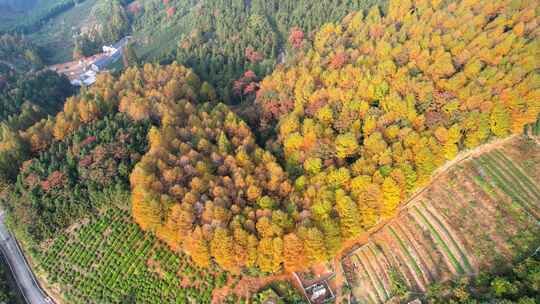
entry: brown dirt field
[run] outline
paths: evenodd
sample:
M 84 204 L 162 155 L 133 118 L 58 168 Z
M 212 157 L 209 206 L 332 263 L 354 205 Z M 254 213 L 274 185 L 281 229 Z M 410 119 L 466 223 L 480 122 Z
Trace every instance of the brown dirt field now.
M 386 294 L 390 294 L 391 290 L 390 278 L 388 276 L 386 272 L 384 267 L 380 264 L 377 258 L 373 253 L 371 249 L 368 244 L 363 252 L 365 256 L 366 256 L 379 279 L 383 286 L 386 293 Z
M 505 156 L 513 161 L 518 165 L 530 176 L 535 180 L 540 180 L 540 170 L 535 170 L 540 164 L 540 137 L 536 137 L 537 141 L 523 139 L 516 141 L 516 145 L 509 145 L 501 147 L 501 151 Z M 525 159 L 520 151 L 526 151 L 527 156 Z
M 452 225 L 441 216 L 438 211 L 434 209 L 432 205 L 424 203 L 422 205 L 428 212 L 425 213 L 428 219 L 432 219 L 431 221 L 434 227 L 445 241 L 452 252 L 462 265 L 466 273 L 474 270 L 472 269 L 467 269 L 467 266 L 464 260 L 466 259 L 470 264 L 471 258 L 470 254 L 466 251 L 460 236 L 453 229 Z
M 212 297 L 212 303 L 215 304 L 223 303 L 224 299 L 231 293 L 236 294 L 238 297 L 247 299 L 251 297 L 251 295 L 255 293 L 269 284 L 276 281 L 284 281 L 286 280 L 290 282 L 295 286 L 297 285 L 289 273 L 285 273 L 287 274 L 276 275 L 265 277 L 258 278 L 246 276 L 243 276 L 237 284 L 236 287 L 232 288 L 233 281 L 230 276 L 227 283 L 224 287 L 217 289 L 213 290 Z
M 402 259 L 394 254 L 394 250 L 390 247 L 386 246 L 388 245 L 385 241 L 381 234 L 373 237 L 372 241 L 373 247 L 379 246 L 380 249 L 381 247 L 380 254 L 385 258 L 381 260 L 386 263 L 387 266 L 386 269 L 394 268 L 398 269 L 402 273 L 409 273 L 409 268 L 405 266 L 405 265 Z M 407 276 L 404 276 L 409 286 L 414 286 L 415 283 Z
M 424 290 L 430 282 L 446 280 L 459 273 L 446 252 L 446 246 L 466 273 L 475 273 L 478 269 L 488 267 L 501 255 L 511 260 L 515 255 L 514 241 L 521 246 L 519 239 L 513 240 L 523 230 L 538 229 L 515 203 L 492 182 L 490 176 L 484 177 L 488 189 L 484 188 L 473 179 L 473 175 L 479 176 L 479 170 L 468 161 L 475 157 L 490 152 L 491 157 L 497 160 L 498 167 L 509 180 L 513 181 L 519 178 L 518 174 L 510 172 L 511 167 L 498 158 L 493 157 L 495 149 L 503 151 L 506 157 L 513 160 L 518 159 L 523 161 L 514 163 L 538 185 L 540 178 L 540 146 L 533 146 L 517 135 L 502 140 L 498 140 L 471 151 L 463 152 L 453 161 L 446 164 L 435 172 L 431 181 L 427 186 L 419 190 L 400 208 L 398 216 L 380 222 L 366 233 L 346 243 L 338 256 L 343 256 L 356 251 L 364 265 L 369 264 L 367 271 L 373 279 L 376 271 L 381 282 L 389 282 L 387 270 L 391 267 L 398 269 L 413 290 Z M 350 283 L 367 288 L 365 295 L 377 296 L 377 292 L 366 274 L 351 274 L 349 269 L 344 270 Z M 403 250 L 399 242 L 389 231 L 388 226 L 393 228 L 422 272 L 418 273 L 410 263 L 410 257 Z M 382 247 L 382 255 L 387 257 L 383 260 L 361 247 L 365 244 Z M 434 236 L 430 236 L 431 230 L 424 221 L 424 217 L 437 233 L 445 245 L 436 244 Z M 521 182 L 518 186 L 531 198 L 538 194 L 532 190 L 526 189 L 527 183 Z M 347 258 L 342 261 L 344 267 L 350 267 Z M 527 160 L 530 153 L 536 154 L 531 161 Z M 418 205 L 419 210 L 423 215 L 418 214 L 413 205 Z M 472 268 L 468 268 L 464 260 L 468 261 Z
M 425 291 L 427 287 L 421 274 L 419 275 L 410 261 L 409 263 L 410 259 L 407 255 L 402 249 L 398 241 L 387 229 L 381 232 L 384 242 L 388 244 L 390 252 L 394 255 L 396 261 L 400 264 L 406 269 L 408 274 L 414 281 L 414 286 L 420 290 Z
M 335 290 L 336 296 L 336 304 L 340 304 L 341 303 L 342 293 L 342 287 L 345 281 L 344 274 L 339 260 L 337 256 L 332 260 L 332 261 L 334 268 L 335 270 L 336 268 L 335 286 L 331 286 L 336 289 Z
M 375 299 L 380 299 L 380 295 L 378 291 L 378 289 L 376 285 L 376 280 L 374 276 L 373 271 L 368 267 L 368 263 L 363 257 L 360 251 L 357 255 L 357 262 L 359 265 L 360 269 L 365 275 L 365 279 L 363 280 L 366 284 L 365 283 L 366 288 L 365 289 L 366 293 L 370 295 Z
M 430 253 L 425 248 L 430 248 L 424 245 L 424 238 L 422 234 L 418 235 L 414 234 L 413 233 L 406 224 L 411 223 L 405 219 L 399 227 L 399 233 L 403 239 L 408 241 L 417 253 L 421 261 L 421 265 L 419 265 L 427 275 L 426 279 L 429 281 L 432 281 L 437 278 L 437 268 L 433 261 Z
M 444 262 L 445 266 L 450 270 L 452 274 L 456 275 L 458 274 L 458 270 L 455 265 L 451 262 L 451 260 L 449 256 L 444 250 L 442 246 L 442 245 L 437 242 L 434 241 L 435 246 L 437 251 L 440 252 Z M 431 235 L 431 233 L 430 229 L 427 224 L 423 221 L 422 217 L 417 213 L 413 211 L 412 210 L 409 214 L 414 221 L 414 222 L 418 224 L 424 232 L 424 234 Z M 436 231 L 440 234 L 442 233 L 441 232 L 437 230 Z M 443 239 L 446 243 L 447 239 Z M 434 229 L 438 229 L 435 226 Z
M 506 162 L 499 159 L 492 154 L 491 159 L 496 162 L 499 168 L 504 169 L 502 174 L 508 179 L 513 181 L 522 195 L 532 200 L 536 200 L 540 199 L 536 193 L 517 175 L 513 172 L 511 168 Z
M 467 185 L 465 191 L 446 190 L 444 194 L 437 194 L 441 197 L 449 199 L 450 192 L 454 196 L 457 207 L 467 211 L 467 217 L 458 217 L 456 214 L 447 220 L 453 223 L 461 236 L 465 248 L 471 248 L 480 247 L 478 243 L 485 243 L 484 249 L 493 248 L 494 244 L 497 251 L 504 255 L 506 255 L 510 253 L 506 245 L 506 240 L 498 235 L 494 233 L 493 227 L 489 224 L 493 219 L 497 211 L 491 203 L 489 199 L 482 198 L 481 193 L 477 193 Z M 485 261 L 480 261 L 476 255 L 471 255 L 470 259 L 471 263 L 479 269 L 488 265 Z M 483 209 L 468 206 L 472 200 L 479 202 Z M 489 241 L 479 238 L 478 232 L 490 240 Z M 438 200 L 433 200 L 432 202 L 443 203 Z
M 409 214 L 409 219 L 410 219 L 407 223 L 414 235 L 418 240 L 424 252 L 423 256 L 425 260 L 430 260 L 432 264 L 428 264 L 434 268 L 430 268 L 434 275 L 437 280 L 444 280 L 450 277 L 451 270 L 447 265 L 445 259 L 444 254 L 437 249 L 437 245 L 434 240 L 430 237 L 428 237 L 419 224 L 415 222 L 413 218 Z M 426 258 L 427 255 L 430 258 Z

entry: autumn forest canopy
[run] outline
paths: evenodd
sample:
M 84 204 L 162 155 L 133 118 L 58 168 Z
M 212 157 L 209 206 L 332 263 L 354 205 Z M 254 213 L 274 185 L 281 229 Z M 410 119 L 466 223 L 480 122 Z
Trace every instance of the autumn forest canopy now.
M 20 95 L 27 80 L 41 85 L 39 72 L 25 81 L 0 79 L 2 109 L 0 113 L 0 177 L 12 190 L 6 202 L 15 224 L 32 242 L 42 243 L 89 214 L 95 214 L 108 203 L 102 193 L 115 197 L 122 209 L 128 207 L 135 222 L 144 230 L 153 233 L 174 251 L 187 254 L 200 267 L 216 265 L 235 274 L 249 269 L 264 273 L 301 270 L 332 258 L 348 242 L 382 221 L 395 215 L 400 205 L 429 182 L 432 173 L 463 150 L 472 149 L 491 140 L 522 132 L 525 125 L 535 122 L 540 112 L 540 13 L 536 0 L 459 1 L 393 0 L 384 11 L 378 6 L 349 14 L 337 22 L 325 24 L 311 36 L 298 27 L 287 29 L 287 59 L 267 70 L 272 73 L 261 79 L 267 68 L 261 56 L 278 58 L 273 39 L 262 49 L 245 50 L 249 63 L 234 83 L 232 95 L 249 101 L 249 117 L 238 107 L 230 107 L 221 101 L 223 86 L 216 88 L 209 82 L 222 82 L 220 73 L 215 81 L 194 71 L 215 71 L 211 62 L 207 68 L 199 63 L 205 54 L 196 54 L 186 60 L 196 67 L 192 70 L 176 62 L 166 65 L 148 64 L 126 68 L 120 75 L 100 74 L 97 83 L 68 98 L 62 106 L 53 101 L 71 95 L 61 78 L 49 80 L 47 98 L 35 98 L 37 94 Z M 182 41 L 175 58 L 181 63 L 196 39 L 206 39 L 196 33 Z M 264 31 L 264 20 L 249 20 Z M 207 48 L 218 47 L 208 42 Z

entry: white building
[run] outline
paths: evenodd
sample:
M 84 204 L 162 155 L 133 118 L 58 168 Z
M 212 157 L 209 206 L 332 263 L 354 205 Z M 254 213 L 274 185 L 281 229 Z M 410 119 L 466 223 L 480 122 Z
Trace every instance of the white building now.
M 102 48 L 103 52 L 107 54 L 108 55 L 110 55 L 115 53 L 119 50 L 118 49 L 111 45 L 107 46 L 103 46 Z
M 96 72 L 92 70 L 89 70 L 87 71 L 79 76 L 80 77 L 71 81 L 71 84 L 77 86 L 83 86 L 81 85 L 89 86 L 96 82 Z

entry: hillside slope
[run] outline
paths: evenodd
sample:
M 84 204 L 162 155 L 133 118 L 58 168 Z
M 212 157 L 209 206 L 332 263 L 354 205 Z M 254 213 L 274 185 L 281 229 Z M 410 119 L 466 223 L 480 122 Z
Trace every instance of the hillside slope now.
M 139 55 L 149 61 L 160 60 L 164 62 L 175 60 L 179 63 L 191 68 L 204 80 L 215 86 L 219 96 L 226 103 L 238 103 L 243 96 L 239 92 L 233 93 L 233 82 L 241 78 L 245 71 L 252 70 L 259 79 L 271 72 L 277 62 L 283 59 L 289 47 L 287 41 L 291 30 L 296 29 L 302 38 L 307 38 L 324 23 L 337 21 L 350 12 L 365 9 L 373 5 L 386 6 L 387 0 L 357 0 L 349 1 L 323 0 L 319 1 L 301 0 L 274 0 L 230 1 L 216 0 L 188 1 L 170 0 L 166 1 L 156 0 L 139 0 L 129 6 L 134 13 L 133 32 L 140 46 Z
M 513 137 L 500 145 L 473 155 L 452 167 L 402 209 L 397 216 L 380 229 L 370 235 L 369 240 L 344 258 L 342 264 L 356 299 L 361 303 L 383 303 L 397 292 L 391 287 L 400 279 L 411 291 L 426 292 L 430 284 L 447 280 L 456 276 L 473 274 L 503 264 L 508 264 L 534 251 L 540 244 L 540 165 L 540 146 L 533 141 L 520 137 Z

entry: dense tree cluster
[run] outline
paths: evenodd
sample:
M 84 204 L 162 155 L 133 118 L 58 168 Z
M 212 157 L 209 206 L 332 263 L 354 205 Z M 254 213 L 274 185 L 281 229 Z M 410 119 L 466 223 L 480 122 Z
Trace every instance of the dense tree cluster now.
M 283 241 L 276 237 L 292 227 L 291 217 L 283 211 L 288 206 L 287 197 L 293 188 L 286 175 L 273 156 L 256 145 L 254 137 L 246 124 L 240 120 L 223 104 L 210 109 L 208 104 L 197 107 L 188 102 L 179 102 L 170 107 L 164 116 L 159 129 L 154 128 L 149 132 L 150 149 L 137 166 L 131 176 L 133 203 L 133 215 L 143 229 L 150 229 L 174 248 L 182 245 L 200 265 L 209 265 L 211 255 L 225 270 L 234 270 L 244 266 L 257 266 L 266 271 L 277 271 L 282 260 Z
M 23 36 L 7 34 L 0 34 L 0 66 L 6 66 L 7 68 L 22 71 L 27 71 L 31 69 L 36 69 L 42 67 L 43 63 L 40 49 Z M 0 75 L 5 75 L 3 71 Z
M 90 88 L 82 90 L 79 95 L 68 98 L 61 112 L 54 117 L 48 117 L 28 128 L 19 132 L 4 126 L 0 135 L 0 171 L 4 180 L 17 179 L 17 191 L 13 204 L 21 227 L 26 227 L 26 223 L 35 222 L 27 230 L 32 239 L 39 240 L 49 237 L 57 231 L 95 209 L 91 195 L 110 187 L 127 186 L 121 182 L 126 181 L 134 163 L 139 160 L 138 154 L 144 153 L 148 122 L 159 123 L 162 113 L 168 113 L 165 104 L 181 98 L 194 105 L 198 99 L 212 100 L 216 97 L 213 90 L 207 83 L 203 83 L 188 69 L 174 64 L 166 67 L 147 65 L 142 68 L 130 68 L 116 80 L 109 74 L 100 75 L 97 83 Z M 18 177 L 19 165 L 32 156 L 37 157 L 21 165 Z M 127 118 L 114 114 L 119 112 L 126 112 Z M 80 150 L 80 143 L 88 148 Z M 106 137 L 100 139 L 99 134 Z
M 60 110 L 65 99 L 74 93 L 68 79 L 51 71 L 36 71 L 43 66 L 39 48 L 22 36 L 5 34 L 0 36 L 0 123 L 7 125 L 13 130 L 25 129 L 47 115 L 54 115 Z
M 274 237 L 280 234 L 279 230 L 288 229 L 291 223 L 286 213 L 281 211 L 292 188 L 285 173 L 277 163 L 274 157 L 257 146 L 249 127 L 224 105 L 214 106 L 215 93 L 209 85 L 201 82 L 195 74 L 182 66 L 174 65 L 162 67 L 147 65 L 142 69 L 130 69 L 121 76 L 117 83 L 129 88 L 120 99 L 119 110 L 126 113 L 135 121 L 152 121 L 155 125 L 148 134 L 150 148 L 131 174 L 133 216 L 142 228 L 153 231 L 173 248 L 186 250 L 199 265 L 209 266 L 211 255 L 223 269 L 236 270 L 244 266 L 255 266 L 258 248 L 258 235 L 264 235 L 271 246 L 265 252 L 269 256 L 260 266 L 270 272 L 267 267 L 279 267 L 280 261 L 272 263 L 272 244 L 282 242 Z M 197 100 L 211 102 L 198 105 Z M 233 237 L 237 240 L 238 244 L 233 244 Z
M 128 1 L 114 0 L 100 0 L 93 6 L 87 21 L 89 25 L 75 40 L 75 45 L 73 51 L 73 58 L 77 59 L 84 56 L 89 56 L 94 54 L 100 52 L 103 45 L 115 43 L 127 34 L 130 29 L 130 21 L 123 3 Z
M 28 73 L 23 75 L 17 74 L 13 74 L 8 83 L 2 88 L 0 88 L 0 122 L 7 125 L 14 130 L 18 130 L 25 129 L 31 126 L 36 122 L 48 115 L 54 115 L 61 109 L 65 99 L 73 94 L 74 90 L 67 78 L 52 71 L 45 71 Z
M 386 16 L 375 6 L 366 15 L 361 12 L 348 15 L 341 23 L 327 24 L 315 36 L 312 49 L 297 53 L 294 64 L 281 67 L 261 82 L 257 97 L 262 116 L 262 127 L 277 134 L 269 146 L 285 157 L 288 172 L 297 174 L 296 186 L 302 190 L 295 193 L 297 203 L 306 207 L 319 228 L 339 213 L 341 233 L 356 235 L 361 228 L 369 228 L 381 218 L 393 215 L 399 203 L 416 189 L 428 181 L 432 172 L 446 161 L 453 159 L 460 150 L 475 147 L 493 137 L 501 137 L 520 132 L 525 124 L 534 120 L 540 111 L 540 89 L 538 85 L 538 10 L 535 1 L 466 1 L 448 2 L 420 1 L 391 1 Z M 343 205 L 352 208 L 350 215 L 342 211 Z
M 139 14 L 135 16 L 134 32 L 147 44 L 169 45 L 171 41 L 170 31 L 183 33 L 179 40 L 176 36 L 172 41 L 179 44 L 175 47 L 162 49 L 158 58 L 168 61 L 176 59 L 178 63 L 191 67 L 200 77 L 215 86 L 221 99 L 228 103 L 237 100 L 232 93 L 233 81 L 238 79 L 248 70 L 252 70 L 258 75 L 263 76 L 271 72 L 276 62 L 285 55 L 286 44 L 291 28 L 296 27 L 302 31 L 308 33 L 315 30 L 325 22 L 335 21 L 352 11 L 365 8 L 372 4 L 382 2 L 371 0 L 340 1 L 280 0 L 255 0 L 251 1 L 229 0 L 184 1 L 174 0 L 149 0 L 142 2 Z M 156 35 L 156 28 L 162 29 L 163 35 Z M 156 41 L 156 39 L 170 39 L 166 41 Z
M 1 124 L 0 135 L 0 180 L 15 180 L 20 164 L 33 155 L 44 150 L 56 140 L 62 140 L 81 126 L 115 112 L 118 104 L 117 92 L 113 86 L 113 78 L 108 74 L 99 75 L 99 83 L 88 90 L 83 90 L 80 95 L 74 96 L 67 99 L 63 106 L 63 111 L 53 117 L 49 116 L 40 120 L 25 130 L 17 130 L 6 124 Z M 14 122 L 18 122 L 22 125 L 28 125 L 33 119 L 42 117 L 43 113 L 37 112 L 39 107 L 30 105 L 25 107 L 24 102 L 21 107 L 22 111 L 18 118 L 10 118 Z M 31 95 L 40 93 L 41 83 L 34 87 L 30 86 Z M 55 103 L 51 101 L 47 110 L 52 111 L 60 105 L 60 100 L 54 107 Z M 61 84 L 68 80 L 61 76 L 59 83 Z M 55 91 L 48 87 L 45 91 L 51 89 L 51 95 Z
M 143 69 L 132 69 L 120 76 L 120 83 L 126 81 L 140 84 L 140 90 L 134 87 L 121 99 L 119 108 L 135 120 L 151 119 L 157 126 L 149 131 L 149 151 L 139 162 L 131 175 L 133 216 L 143 229 L 153 231 L 173 248 L 187 252 L 199 266 L 209 266 L 213 260 L 224 269 L 237 272 L 245 268 L 257 268 L 264 272 L 278 272 L 284 268 L 289 271 L 301 269 L 313 263 L 324 261 L 340 247 L 341 240 L 355 236 L 362 231 L 356 204 L 345 191 L 338 189 L 321 197 L 321 211 L 336 203 L 335 217 L 318 218 L 320 226 L 314 224 L 312 212 L 306 205 L 292 201 L 294 191 L 303 192 L 303 184 L 294 185 L 275 157 L 258 146 L 248 126 L 222 103 L 212 107 L 212 103 L 194 104 L 195 100 L 204 101 L 216 94 L 207 94 L 199 80 L 190 71 L 176 65 L 160 69 L 148 65 Z M 328 175 L 333 186 L 342 182 L 341 170 Z M 178 69 L 183 77 L 173 78 L 166 70 Z M 162 88 L 152 88 L 152 84 L 160 84 Z
M 430 287 L 426 295 L 426 300 L 430 303 L 482 303 L 489 302 L 531 304 L 540 302 L 540 258 L 536 254 L 518 263 L 512 267 L 502 267 L 498 272 L 490 272 L 486 271 L 482 272 L 475 278 L 463 278 L 448 282 L 435 284 Z
M 18 199 L 8 202 L 19 226 L 24 228 L 32 239 L 38 242 L 51 237 L 57 232 L 65 228 L 78 219 L 96 211 L 104 203 L 99 200 L 101 193 L 114 190 L 129 190 L 128 177 L 133 167 L 146 149 L 146 134 L 148 130 L 148 123 L 136 123 L 129 119 L 122 113 L 115 116 L 107 116 L 98 121 L 82 126 L 61 141 L 56 141 L 36 157 L 22 164 L 15 186 L 15 195 Z
M 3 257 L 1 257 L 0 264 L 0 302 L 5 303 L 16 304 L 20 304 L 24 303 L 24 302 L 20 294 L 19 294 L 13 278 L 10 274 L 10 269 Z
M 132 216 L 141 227 L 154 233 L 174 250 L 186 252 L 200 267 L 215 264 L 228 271 L 259 270 L 266 273 L 299 270 L 328 259 L 341 249 L 343 242 L 356 237 L 384 218 L 393 216 L 401 202 L 428 181 L 433 171 L 465 148 L 472 148 L 493 138 L 521 132 L 525 124 L 533 122 L 540 111 L 537 54 L 539 17 L 533 0 L 500 0 L 489 2 L 391 1 L 386 15 L 377 8 L 348 15 L 341 23 L 326 24 L 309 43 L 308 22 L 341 14 L 335 11 L 298 25 L 296 18 L 325 9 L 324 2 L 309 4 L 302 2 L 217 1 L 197 4 L 193 10 L 172 1 L 143 1 L 135 12 L 158 22 L 160 17 L 147 15 L 155 9 L 171 8 L 165 17 L 199 28 L 181 40 L 177 59 L 192 66 L 213 82 L 236 80 L 235 87 L 240 94 L 256 95 L 263 134 L 269 139 L 266 150 L 258 145 L 254 133 L 229 107 L 217 102 L 219 94 L 193 71 L 181 65 L 130 67 L 116 79 L 108 74 L 100 75 L 96 84 L 66 101 L 62 112 L 18 133 L 6 128 L 0 142 L 0 171 L 9 177 L 17 177 L 15 217 L 28 224 L 28 233 L 40 241 L 100 206 L 94 202 L 94 194 L 114 186 L 124 187 L 130 173 Z M 258 84 L 257 80 L 272 67 L 285 40 L 290 43 L 288 62 Z M 19 169 L 19 162 L 35 155 Z M 332 6 L 346 11 L 350 5 Z M 195 12 L 199 21 L 189 17 Z
M 13 61 L 4 61 L 0 60 L 0 116 L 0 180 L 15 179 L 19 166 L 29 155 L 29 144 L 21 138 L 20 131 L 24 130 L 48 115 L 54 115 L 60 110 L 66 97 L 72 95 L 74 91 L 66 77 L 51 71 L 46 71 L 22 73 L 29 66 L 20 63 L 17 59 L 18 53 L 14 53 Z M 12 51 L 15 46 L 11 45 L 8 49 Z M 0 46 L 0 51 L 5 49 Z
M 215 101 L 216 95 L 214 90 L 207 82 L 202 82 L 199 78 L 192 70 L 188 69 L 183 66 L 175 64 L 164 66 L 152 65 L 148 64 L 141 68 L 134 67 L 127 70 L 120 76 L 115 86 L 123 88 L 119 93 L 119 111 L 127 113 L 129 117 L 135 120 L 151 119 L 155 123 L 159 123 L 165 117 L 169 117 L 170 107 L 181 100 L 195 104 L 199 101 Z

